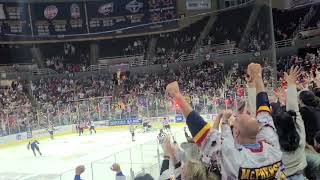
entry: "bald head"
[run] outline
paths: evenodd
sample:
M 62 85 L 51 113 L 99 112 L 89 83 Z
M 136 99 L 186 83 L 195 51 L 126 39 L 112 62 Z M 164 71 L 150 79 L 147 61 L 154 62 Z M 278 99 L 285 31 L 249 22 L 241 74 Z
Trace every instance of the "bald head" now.
M 244 113 L 241 114 L 240 113 L 237 119 L 234 123 L 234 127 L 236 132 L 234 132 L 236 137 L 234 138 L 236 139 L 237 143 L 242 144 L 252 143 L 256 143 L 256 137 L 258 133 L 259 129 L 259 125 L 257 121 L 248 114 Z

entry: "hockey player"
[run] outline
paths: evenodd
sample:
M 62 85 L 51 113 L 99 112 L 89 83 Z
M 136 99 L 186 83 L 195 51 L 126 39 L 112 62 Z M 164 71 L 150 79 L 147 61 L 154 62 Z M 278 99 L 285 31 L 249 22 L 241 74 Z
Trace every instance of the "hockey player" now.
M 166 118 L 164 118 L 162 122 L 163 123 L 163 127 L 167 132 L 171 134 L 171 130 L 169 122 L 170 121 Z
M 262 69 L 260 65 L 251 63 L 248 67 L 248 83 L 250 88 L 249 91 L 256 91 L 256 95 L 249 96 L 249 100 L 250 104 L 256 103 L 256 106 L 252 106 L 248 107 L 247 105 L 241 110 L 234 121 L 233 130 L 231 131 L 229 120 L 232 116 L 232 111 L 228 111 L 224 112 L 221 121 L 221 132 L 214 128 L 204 120 L 199 114 L 192 110 L 191 106 L 186 102 L 183 96 L 179 91 L 179 87 L 177 82 L 170 83 L 167 87 L 166 92 L 178 102 L 186 118 L 186 122 L 196 144 L 200 147 L 202 156 L 201 160 L 209 167 L 219 167 L 222 175 L 222 179 L 259 179 L 263 180 L 272 179 L 286 179 L 284 172 L 284 166 L 282 160 L 282 153 L 280 149 L 279 140 L 275 128 L 273 120 L 270 113 L 271 112 L 267 94 L 264 90 L 264 84 L 262 78 Z M 251 117 L 252 112 L 256 112 L 256 117 Z M 256 107 L 256 111 L 251 109 Z
M 53 139 L 54 139 L 54 126 L 51 124 L 50 124 L 48 129 L 49 135 L 50 133 L 50 138 Z
M 132 142 L 136 141 L 135 140 L 134 136 L 135 138 L 135 128 L 133 124 L 131 123 L 129 127 L 129 130 L 131 134 L 132 138 Z
M 143 124 L 144 132 L 148 132 L 151 127 L 151 125 L 150 125 L 148 120 L 146 118 L 143 122 Z
M 157 138 L 159 142 L 159 144 L 162 144 L 164 140 L 167 136 L 167 134 L 162 130 L 164 129 L 160 129 L 160 131 L 157 137 Z
M 84 129 L 86 126 L 85 122 L 79 122 L 79 136 L 83 135 Z
M 36 154 L 35 150 L 37 150 L 40 155 L 42 156 L 42 152 L 41 154 L 38 144 L 40 143 L 36 140 L 33 140 L 29 141 L 29 142 L 27 146 L 28 151 L 30 148 L 30 146 L 33 152 L 34 156 L 36 156 Z
M 96 135 L 95 124 L 93 120 L 92 120 L 88 122 L 90 123 L 89 124 L 90 128 L 89 129 L 91 135 L 93 130 Z

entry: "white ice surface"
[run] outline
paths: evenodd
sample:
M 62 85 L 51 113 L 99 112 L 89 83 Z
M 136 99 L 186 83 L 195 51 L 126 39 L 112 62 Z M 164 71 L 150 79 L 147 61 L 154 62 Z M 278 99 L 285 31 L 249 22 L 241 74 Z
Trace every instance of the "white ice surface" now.
M 131 166 L 136 173 L 141 170 L 142 166 L 147 167 L 158 162 L 157 153 L 157 147 L 156 138 L 159 131 L 148 132 L 148 133 L 136 132 L 136 142 L 131 142 L 131 136 L 128 129 L 118 129 L 110 131 L 99 131 L 95 134 L 91 135 L 86 131 L 84 136 L 79 137 L 77 134 L 57 137 L 53 140 L 49 139 L 41 140 L 39 146 L 43 156 L 34 157 L 32 151 L 27 149 L 27 144 L 19 145 L 8 148 L 0 149 L 0 180 L 72 180 L 74 175 L 74 168 L 80 164 L 85 164 L 86 170 L 82 177 L 85 180 L 114 180 L 114 173 L 110 169 L 111 164 L 116 161 L 119 162 L 125 174 L 129 176 Z M 172 129 L 177 139 L 184 140 L 182 127 L 175 127 Z M 134 164 L 130 165 L 131 160 Z M 131 149 L 131 157 L 130 151 L 126 149 Z M 145 144 L 142 146 L 139 144 Z M 118 155 L 112 155 L 116 153 Z M 91 170 L 93 168 L 93 174 Z

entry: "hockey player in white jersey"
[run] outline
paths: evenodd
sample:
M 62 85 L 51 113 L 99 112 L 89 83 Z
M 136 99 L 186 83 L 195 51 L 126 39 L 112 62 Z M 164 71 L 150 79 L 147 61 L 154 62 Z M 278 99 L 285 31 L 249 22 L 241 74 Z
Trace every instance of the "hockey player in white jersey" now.
M 89 126 L 90 128 L 89 129 L 91 135 L 93 131 L 96 135 L 95 124 L 93 120 L 91 120 L 89 122 Z
M 221 122 L 221 133 L 216 129 L 211 127 L 199 114 L 192 110 L 191 106 L 186 102 L 179 90 L 178 83 L 174 82 L 168 85 L 166 90 L 170 96 L 174 98 L 175 102 L 179 103 L 184 115 L 187 119 L 186 122 L 196 144 L 200 147 L 202 156 L 201 160 L 209 167 L 216 166 L 220 169 L 223 180 L 228 180 L 239 179 L 243 180 L 258 179 L 264 180 L 275 179 L 286 179 L 284 172 L 284 167 L 282 161 L 282 154 L 279 148 L 279 143 L 272 118 L 270 114 L 269 100 L 266 92 L 264 92 L 264 86 L 262 78 L 261 67 L 259 64 L 250 64 L 248 68 L 249 81 L 249 87 L 252 87 L 251 91 L 256 91 L 256 102 L 251 102 L 251 104 L 256 104 L 256 118 L 250 117 L 249 105 L 244 105 L 235 118 L 230 110 L 223 113 L 222 119 L 216 119 Z M 233 129 L 231 130 L 229 122 L 233 118 Z
M 135 140 L 135 128 L 132 122 L 129 126 L 129 130 L 131 134 L 132 140 L 133 143 Z

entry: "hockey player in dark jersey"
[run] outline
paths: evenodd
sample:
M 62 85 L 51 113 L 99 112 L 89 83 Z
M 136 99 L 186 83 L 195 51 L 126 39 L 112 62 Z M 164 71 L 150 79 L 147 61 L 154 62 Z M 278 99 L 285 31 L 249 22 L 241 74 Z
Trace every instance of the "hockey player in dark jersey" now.
M 164 118 L 162 122 L 163 123 L 163 127 L 167 132 L 171 134 L 171 130 L 169 122 L 170 121 L 166 118 Z
M 54 126 L 53 125 L 49 125 L 48 131 L 50 135 L 50 138 L 53 139 L 54 139 Z
M 33 152 L 34 156 L 36 156 L 36 154 L 35 150 L 37 150 L 40 155 L 42 156 L 42 152 L 41 154 L 38 144 L 40 143 L 36 140 L 33 140 L 29 141 L 29 142 L 27 147 L 29 151 L 30 148 L 30 146 Z
M 157 138 L 159 142 L 159 144 L 163 143 L 163 142 L 165 138 L 166 136 L 167 138 L 167 134 L 162 130 L 164 129 L 160 129 L 160 131 L 157 137 Z

